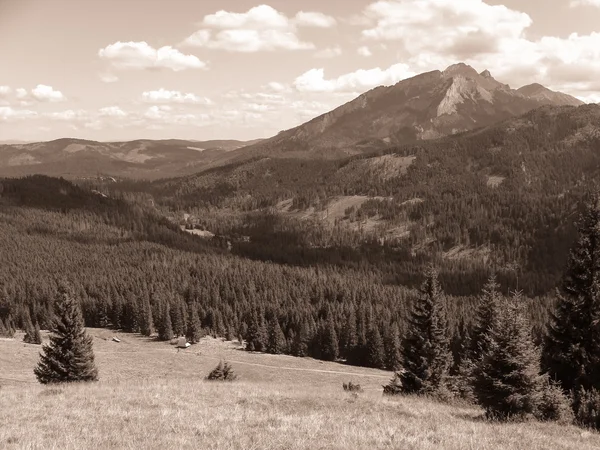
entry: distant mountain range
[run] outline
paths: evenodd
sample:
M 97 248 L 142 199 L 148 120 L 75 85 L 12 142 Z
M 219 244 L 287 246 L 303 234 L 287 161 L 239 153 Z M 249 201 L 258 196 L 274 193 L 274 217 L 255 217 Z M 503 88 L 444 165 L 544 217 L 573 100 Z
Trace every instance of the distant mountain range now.
M 102 175 L 133 178 L 153 179 L 191 174 L 200 170 L 207 164 L 228 152 L 258 142 L 254 141 L 247 142 L 232 140 L 194 141 L 180 140 L 138 140 L 126 142 L 100 142 L 77 139 L 60 139 L 48 142 L 5 145 L 0 144 L 0 176 L 19 176 L 33 173 L 74 178 Z
M 531 84 L 515 90 L 493 78 L 489 71 L 478 72 L 467 64 L 459 63 L 441 71 L 428 72 L 387 87 L 381 86 L 367 92 L 352 101 L 297 127 L 281 132 L 270 139 L 246 142 L 238 141 L 208 141 L 204 142 L 175 140 L 154 141 L 148 140 L 106 143 L 73 139 L 63 139 L 42 143 L 0 145 L 0 176 L 14 176 L 35 173 L 73 177 L 95 176 L 99 174 L 123 177 L 155 179 L 190 174 L 212 167 L 256 157 L 269 157 L 335 159 L 399 145 L 414 141 L 435 139 L 491 125 L 522 114 L 545 105 L 558 106 L 578 106 L 584 103 L 568 94 L 552 91 L 539 84 Z

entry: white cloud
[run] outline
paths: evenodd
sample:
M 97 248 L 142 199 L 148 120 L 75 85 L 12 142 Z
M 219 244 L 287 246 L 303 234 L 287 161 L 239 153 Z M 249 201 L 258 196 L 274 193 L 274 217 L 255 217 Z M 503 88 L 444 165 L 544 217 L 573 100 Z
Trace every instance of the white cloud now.
M 589 6 L 591 6 L 600 7 L 600 0 L 571 0 L 570 5 L 570 7 Z
M 31 94 L 36 100 L 43 102 L 58 102 L 65 101 L 66 99 L 62 92 L 55 90 L 50 86 L 38 84 L 36 88 L 32 89 Z
M 62 102 L 67 100 L 63 93 L 47 85 L 39 84 L 30 91 L 24 88 L 19 88 L 13 89 L 8 86 L 0 86 L 0 98 L 3 102 L 3 104 L 9 104 L 17 100 L 20 105 L 30 105 L 36 102 Z
M 299 38 L 297 31 L 298 26 L 307 26 L 309 22 L 314 26 L 322 26 L 328 21 L 327 16 L 316 13 L 305 13 L 292 20 L 282 13 L 267 5 L 261 5 L 250 9 L 244 13 L 235 13 L 222 10 L 214 14 L 205 16 L 201 24 L 202 28 L 184 40 L 181 44 L 186 45 L 237 52 L 249 53 L 263 51 L 288 50 L 299 50 L 314 49 L 314 43 L 304 42 Z
M 536 40 L 529 39 L 525 33 L 532 23 L 531 17 L 525 13 L 502 5 L 490 5 L 481 0 L 381 0 L 368 5 L 362 13 L 363 26 L 362 37 L 366 44 L 379 46 L 393 42 L 400 60 L 417 73 L 444 68 L 461 60 L 480 70 L 489 69 L 496 78 L 515 87 L 534 82 L 539 82 L 554 90 L 560 90 L 582 98 L 593 98 L 594 93 L 598 91 L 597 80 L 600 75 L 600 32 L 583 35 L 573 34 L 565 38 L 547 36 Z M 585 0 L 588 4 L 600 3 L 600 0 Z
M 341 55 L 342 53 L 342 49 L 338 46 L 334 46 L 336 47 L 329 47 L 324 49 L 317 52 L 316 52 L 314 56 L 318 58 L 333 58 Z
M 220 28 L 237 29 L 243 28 L 260 29 L 270 29 L 277 28 L 286 29 L 289 25 L 289 19 L 283 14 L 268 5 L 260 5 L 250 9 L 245 13 L 234 13 L 221 10 L 216 13 L 205 16 L 202 22 L 203 26 Z
M 161 88 L 157 90 L 143 92 L 142 97 L 144 101 L 154 103 L 183 103 L 196 104 L 211 105 L 212 101 L 207 98 L 198 96 L 192 93 L 183 93 L 178 91 L 168 90 Z
M 372 56 L 372 53 L 369 47 L 367 46 L 362 46 L 357 49 L 357 53 L 361 56 L 368 57 Z
M 281 83 L 275 82 L 271 82 L 267 84 L 266 88 L 274 92 L 285 92 L 290 90 L 290 86 Z
M 103 48 L 98 51 L 99 57 L 108 61 L 114 68 L 121 69 L 155 69 L 159 68 L 180 71 L 188 69 L 203 69 L 207 67 L 206 63 L 200 60 L 195 55 L 185 55 L 178 50 L 168 46 L 164 46 L 158 49 L 154 48 L 144 41 L 138 42 L 124 42 L 118 41 Z
M 32 118 L 37 116 L 37 113 L 35 111 L 18 109 L 14 109 L 8 106 L 0 106 L 0 121 L 8 122 L 9 121 L 15 120 Z
M 363 36 L 370 40 L 401 40 L 409 52 L 414 53 L 421 51 L 451 52 L 455 56 L 460 53 L 461 47 L 465 47 L 470 55 L 493 50 L 501 38 L 518 38 L 533 21 L 526 13 L 512 10 L 502 5 L 491 6 L 481 0 L 401 0 L 397 1 L 379 1 L 368 6 L 364 14 L 373 21 L 375 25 L 362 31 Z
M 336 26 L 337 22 L 335 18 L 332 17 L 319 12 L 305 12 L 301 11 L 296 14 L 294 21 L 298 26 L 309 27 L 326 28 L 330 28 Z
M 88 112 L 84 110 L 77 110 L 70 109 L 62 111 L 49 113 L 45 113 L 45 117 L 56 120 L 69 122 L 82 121 L 86 120 L 89 116 Z
M 127 113 L 117 106 L 110 106 L 108 107 L 104 107 L 99 110 L 99 115 L 105 117 L 127 117 L 128 113 Z
M 298 91 L 305 92 L 353 92 L 357 91 L 361 92 L 380 85 L 390 85 L 415 75 L 406 64 L 398 63 L 385 70 L 378 68 L 366 70 L 361 69 L 354 72 L 343 75 L 333 79 L 325 79 L 324 69 L 312 69 L 300 76 L 294 81 L 294 85 Z
M 269 30 L 235 29 L 237 30 L 223 30 L 219 31 L 211 37 L 211 33 L 206 30 L 201 30 L 186 39 L 185 43 L 190 45 L 228 51 L 250 53 L 262 51 L 289 50 L 304 50 L 314 48 L 314 44 L 300 41 L 297 35 L 291 31 L 273 29 Z

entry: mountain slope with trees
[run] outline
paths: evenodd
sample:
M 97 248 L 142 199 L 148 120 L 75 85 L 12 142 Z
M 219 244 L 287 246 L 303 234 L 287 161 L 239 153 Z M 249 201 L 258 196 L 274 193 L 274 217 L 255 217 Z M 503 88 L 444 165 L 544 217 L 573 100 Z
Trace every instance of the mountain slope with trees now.
M 95 186 L 108 192 L 126 192 L 130 197 L 151 196 L 162 211 L 188 227 L 206 229 L 217 235 L 230 237 L 234 253 L 253 258 L 297 265 L 332 264 L 359 268 L 365 265 L 375 267 L 389 279 L 417 288 L 419 275 L 432 262 L 443 268 L 441 276 L 448 291 L 456 295 L 476 295 L 488 276 L 486 267 L 494 267 L 503 287 L 522 288 L 527 295 L 542 295 L 553 291 L 563 271 L 569 247 L 575 237 L 574 220 L 586 192 L 593 189 L 600 173 L 600 105 L 579 106 L 543 107 L 497 125 L 438 140 L 409 144 L 378 152 L 332 161 L 307 160 L 290 158 L 259 158 L 213 169 L 187 177 L 150 183 L 142 182 Z

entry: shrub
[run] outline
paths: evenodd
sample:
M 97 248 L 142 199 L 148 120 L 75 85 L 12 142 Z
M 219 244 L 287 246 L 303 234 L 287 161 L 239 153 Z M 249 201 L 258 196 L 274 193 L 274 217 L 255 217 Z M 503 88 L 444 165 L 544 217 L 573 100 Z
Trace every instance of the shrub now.
M 343 383 L 343 387 L 344 391 L 351 392 L 362 392 L 363 390 L 360 384 L 355 384 L 351 382 L 347 382 L 349 383 Z
M 600 429 L 600 393 L 597 389 L 586 390 L 582 388 L 576 392 L 574 400 L 574 407 L 577 423 L 582 426 L 596 429 Z
M 393 377 L 387 385 L 383 387 L 383 393 L 386 395 L 398 395 L 402 393 L 402 383 L 400 374 L 397 372 L 395 372 Z
M 229 363 L 221 360 L 217 366 L 209 373 L 206 379 L 212 381 L 234 381 L 237 377 Z
M 559 384 L 547 378 L 541 389 L 542 389 L 538 411 L 536 415 L 539 420 L 557 422 L 563 424 L 569 424 L 574 422 L 574 416 L 570 399 L 564 394 Z

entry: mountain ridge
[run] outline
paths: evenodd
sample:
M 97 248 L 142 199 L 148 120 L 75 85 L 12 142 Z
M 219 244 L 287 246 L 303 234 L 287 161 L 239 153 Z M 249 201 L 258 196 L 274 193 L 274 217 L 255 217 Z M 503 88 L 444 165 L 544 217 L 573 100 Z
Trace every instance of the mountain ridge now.
M 384 147 L 415 141 L 433 139 L 494 124 L 545 105 L 568 105 L 577 106 L 584 103 L 571 96 L 544 88 L 514 90 L 508 85 L 497 81 L 487 69 L 479 73 L 474 68 L 463 63 L 448 66 L 444 71 L 437 70 L 423 73 L 401 81 L 391 86 L 380 86 L 367 91 L 351 101 L 296 127 L 281 132 L 273 137 L 234 152 L 241 159 L 253 156 L 296 156 L 300 153 L 308 153 L 310 157 L 336 158 L 371 150 L 375 147 Z
M 0 145 L 0 176 L 18 176 L 37 173 L 78 178 L 100 174 L 121 177 L 155 179 L 187 175 L 234 162 L 263 157 L 316 159 L 339 159 L 408 143 L 434 139 L 492 125 L 543 106 L 578 106 L 584 103 L 568 94 L 552 91 L 537 83 L 524 86 L 516 90 L 494 78 L 488 69 L 478 72 L 466 63 L 457 63 L 446 68 L 423 73 L 389 86 L 379 86 L 332 110 L 291 129 L 281 131 L 271 138 L 245 142 L 230 140 L 204 141 L 169 139 L 157 141 L 141 139 L 124 142 L 102 142 L 64 138 L 42 143 Z

